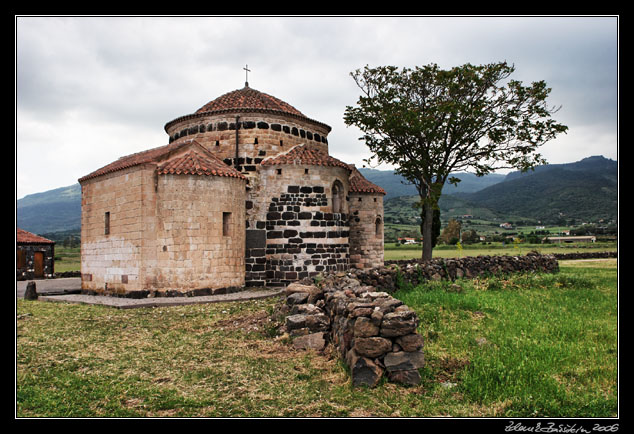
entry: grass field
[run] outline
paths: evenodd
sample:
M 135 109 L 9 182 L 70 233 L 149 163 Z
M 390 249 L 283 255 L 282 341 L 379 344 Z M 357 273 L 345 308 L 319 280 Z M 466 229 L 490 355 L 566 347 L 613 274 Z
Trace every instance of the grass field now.
M 433 257 L 450 257 L 488 255 L 496 255 L 500 254 L 515 255 L 525 254 L 532 250 L 536 250 L 543 254 L 596 251 L 613 251 L 617 249 L 615 242 L 610 243 L 601 243 L 570 245 L 542 244 L 521 244 L 517 246 L 510 244 L 503 245 L 499 243 L 485 245 L 477 244 L 464 246 L 462 252 L 455 246 L 439 246 L 434 249 Z M 55 246 L 55 272 L 74 271 L 80 271 L 81 265 L 79 247 L 71 248 Z M 421 246 L 404 245 L 396 247 L 393 243 L 385 243 L 385 260 L 421 258 Z
M 80 271 L 81 267 L 80 252 L 80 247 L 71 248 L 59 245 L 55 245 L 55 262 L 54 266 L 57 273 L 71 271 Z
M 17 300 L 16 388 L 16 416 L 21 417 L 232 417 L 237 416 L 260 417 L 443 417 L 612 417 L 617 415 L 617 260 L 560 262 L 561 272 L 551 275 L 527 275 L 458 281 L 462 292 L 448 292 L 448 283 L 439 282 L 394 294 L 417 312 L 420 319 L 419 333 L 425 337 L 426 366 L 421 370 L 423 383 L 413 388 L 382 382 L 376 389 L 352 388 L 345 366 L 334 354 L 294 351 L 285 337 L 277 335 L 279 298 L 245 302 L 143 309 L 121 310 L 106 307 Z
M 476 244 L 463 246 L 462 250 L 455 246 L 444 245 L 435 247 L 433 251 L 433 257 L 449 258 L 469 256 L 490 255 L 523 255 L 531 251 L 536 251 L 542 254 L 583 252 L 592 252 L 617 251 L 617 246 L 615 242 L 597 243 L 564 244 L 560 245 L 556 244 L 521 244 L 515 245 L 511 243 L 504 245 L 500 243 L 486 244 Z M 392 243 L 385 245 L 384 256 L 384 260 L 392 260 L 420 258 L 422 253 L 421 246 L 411 245 L 402 245 L 397 247 Z

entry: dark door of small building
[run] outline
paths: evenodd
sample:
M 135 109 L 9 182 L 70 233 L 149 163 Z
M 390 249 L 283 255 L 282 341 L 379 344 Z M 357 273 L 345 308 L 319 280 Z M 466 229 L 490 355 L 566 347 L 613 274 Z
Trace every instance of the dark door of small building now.
M 26 253 L 25 251 L 20 249 L 21 250 L 17 250 L 17 267 L 20 271 L 26 267 Z
M 44 253 L 42 252 L 34 252 L 34 277 L 43 277 L 44 275 Z

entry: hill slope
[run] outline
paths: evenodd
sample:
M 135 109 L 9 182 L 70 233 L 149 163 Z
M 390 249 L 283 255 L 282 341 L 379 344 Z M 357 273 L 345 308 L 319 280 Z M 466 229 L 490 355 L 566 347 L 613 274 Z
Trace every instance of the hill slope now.
M 618 162 L 602 157 L 590 157 L 574 163 L 539 166 L 535 170 L 524 173 L 511 171 L 502 181 L 473 192 L 457 192 L 452 194 L 452 186 L 446 187 L 440 200 L 441 218 L 444 222 L 450 218 L 467 214 L 476 216 L 481 219 L 494 221 L 505 220 L 530 219 L 547 224 L 594 222 L 618 219 Z M 386 198 L 384 205 L 386 222 L 409 224 L 417 224 L 420 212 L 412 207 L 418 200 L 418 196 L 406 196 Z
M 535 167 L 534 171 L 529 171 L 524 173 L 517 171 L 509 173 L 506 177 L 504 181 L 508 181 L 546 172 L 555 169 L 562 169 L 567 171 L 582 172 L 592 172 L 600 175 L 613 182 L 617 182 L 618 170 L 618 164 L 615 160 L 608 159 L 602 156 L 591 156 L 576 162 L 561 164 L 552 164 Z
M 79 183 L 71 186 L 59 188 L 40 193 L 28 195 L 16 201 L 17 226 L 27 231 L 39 234 L 75 230 L 79 230 L 81 225 L 81 188 Z
M 473 193 L 459 193 L 456 197 L 503 214 L 533 218 L 548 223 L 554 223 L 563 219 L 574 218 L 577 223 L 603 220 L 618 220 L 618 162 L 600 157 L 590 157 L 575 163 L 541 166 L 532 172 L 523 173 L 515 172 L 508 174 L 505 181 Z
M 358 170 L 371 182 L 382 187 L 386 192 L 385 200 L 390 199 L 395 197 L 417 195 L 417 191 L 415 187 L 407 182 L 402 176 L 395 174 L 393 170 L 385 171 L 362 168 Z M 480 177 L 470 173 L 454 173 L 451 175 L 461 179 L 457 186 L 449 185 L 445 185 L 443 189 L 443 194 L 466 193 L 475 192 L 492 185 L 504 181 L 506 175 L 498 174 L 492 174 Z
M 477 216 L 478 219 L 493 221 L 501 221 L 505 219 L 504 215 L 482 205 L 462 199 L 457 195 L 446 194 L 440 197 L 439 206 L 441 213 L 441 221 L 444 223 L 453 218 L 469 215 Z M 400 196 L 389 199 L 384 202 L 385 223 L 390 223 L 416 225 L 420 224 L 420 210 L 415 208 L 415 204 L 419 202 L 419 196 Z

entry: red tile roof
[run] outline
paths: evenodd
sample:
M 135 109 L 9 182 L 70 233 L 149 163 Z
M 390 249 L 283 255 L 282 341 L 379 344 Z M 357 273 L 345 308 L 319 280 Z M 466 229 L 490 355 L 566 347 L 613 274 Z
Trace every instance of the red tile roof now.
M 79 179 L 80 182 L 106 174 L 121 170 L 138 165 L 155 161 L 164 155 L 183 146 L 184 142 L 178 142 L 137 153 L 122 157 L 115 161 Z
M 373 193 L 386 195 L 385 190 L 367 180 L 359 171 L 355 166 L 351 164 L 350 166 L 351 172 L 349 179 L 350 185 L 350 191 L 358 193 L 367 193 L 371 194 Z
M 321 122 L 311 119 L 307 117 L 293 106 L 273 96 L 246 86 L 243 88 L 229 92 L 209 102 L 197 110 L 195 113 L 179 117 L 167 123 L 164 128 L 166 132 L 175 124 L 183 121 L 187 121 L 212 114 L 237 113 L 247 113 L 254 112 L 278 114 L 289 116 L 313 123 L 329 131 L 331 127 Z
M 173 158 L 158 166 L 157 171 L 158 174 L 187 174 L 196 175 L 236 177 L 242 179 L 246 179 L 242 174 L 233 168 L 227 165 L 216 157 L 208 154 L 204 155 L 194 150 L 190 150 L 183 154 Z
M 193 144 L 197 145 L 200 149 L 204 149 L 197 142 L 190 140 L 188 141 L 182 141 L 174 142 L 168 145 L 125 156 L 79 179 L 80 183 L 86 180 L 110 173 L 143 164 L 150 163 L 159 163 L 168 158 L 170 154 Z M 236 176 L 234 175 L 228 175 L 227 169 L 236 173 L 239 177 L 243 177 L 238 172 L 226 165 L 221 160 L 213 161 L 217 158 L 207 153 L 205 158 L 212 161 L 204 167 L 214 168 L 220 174 L 217 176 Z M 218 163 L 223 165 L 227 168 L 219 171 Z
M 224 111 L 234 109 L 269 110 L 292 114 L 300 116 L 304 116 L 301 112 L 289 104 L 277 98 L 246 86 L 243 88 L 229 92 L 209 102 L 195 112 L 196 113 Z
M 17 242 L 23 244 L 55 244 L 55 242 L 27 231 L 23 230 L 19 228 L 16 228 L 17 232 Z
M 335 158 L 330 156 L 326 153 L 317 149 L 309 147 L 304 144 L 302 145 L 298 145 L 292 148 L 288 152 L 263 160 L 261 164 L 264 166 L 271 165 L 284 165 L 288 164 L 293 165 L 308 165 L 325 166 L 342 167 L 351 170 L 347 164 Z

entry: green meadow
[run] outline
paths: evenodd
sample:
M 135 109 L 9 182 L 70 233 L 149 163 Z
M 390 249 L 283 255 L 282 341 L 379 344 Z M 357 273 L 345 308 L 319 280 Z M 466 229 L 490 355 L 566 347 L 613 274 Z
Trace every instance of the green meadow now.
M 282 298 L 240 302 L 123 310 L 100 306 L 16 300 L 16 417 L 471 417 L 617 417 L 618 355 L 617 326 L 617 260 L 561 261 L 559 274 L 522 274 L 449 282 L 436 282 L 398 291 L 394 295 L 417 312 L 420 322 L 418 332 L 424 336 L 426 365 L 421 370 L 422 384 L 408 387 L 382 381 L 377 388 L 352 388 L 346 365 L 328 348 L 321 353 L 294 350 L 287 337 L 277 331 L 284 318 L 277 314 Z

